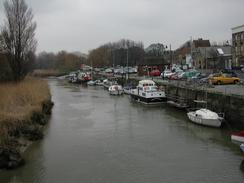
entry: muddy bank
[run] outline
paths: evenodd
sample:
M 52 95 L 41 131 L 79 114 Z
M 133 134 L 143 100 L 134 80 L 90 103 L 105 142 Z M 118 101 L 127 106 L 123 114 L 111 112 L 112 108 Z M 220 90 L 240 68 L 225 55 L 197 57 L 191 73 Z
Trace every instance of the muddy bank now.
M 42 103 L 42 110 L 38 112 L 33 112 L 29 120 L 16 122 L 9 121 L 3 124 L 5 125 L 0 127 L 4 131 L 5 135 L 2 137 L 0 147 L 0 169 L 12 169 L 16 168 L 25 164 L 25 161 L 22 156 L 23 153 L 30 144 L 34 141 L 41 140 L 43 137 L 43 130 L 45 126 L 48 122 L 52 111 L 53 103 L 51 100 L 49 100 Z

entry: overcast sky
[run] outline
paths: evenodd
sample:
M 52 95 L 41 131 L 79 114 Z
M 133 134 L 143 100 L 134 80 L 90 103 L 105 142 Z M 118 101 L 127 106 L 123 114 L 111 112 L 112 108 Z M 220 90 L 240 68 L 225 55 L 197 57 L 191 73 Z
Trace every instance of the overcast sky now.
M 38 41 L 38 45 L 37 52 L 46 51 L 52 51 L 56 52 L 60 50 L 75 51 L 79 51 L 86 53 L 90 50 L 97 47 L 102 44 L 119 40 L 124 38 L 143 42 L 145 47 L 153 43 L 162 43 L 167 45 L 171 44 L 173 49 L 177 48 L 192 36 L 194 40 L 200 37 L 206 39 L 210 39 L 211 42 L 216 41 L 218 42 L 231 39 L 231 28 L 240 25 L 244 25 L 244 0 L 26 0 L 27 4 L 32 8 L 35 16 L 34 18 L 37 23 L 36 37 Z M 2 24 L 4 16 L 3 11 L 3 0 L 1 0 L 0 11 L 0 23 Z

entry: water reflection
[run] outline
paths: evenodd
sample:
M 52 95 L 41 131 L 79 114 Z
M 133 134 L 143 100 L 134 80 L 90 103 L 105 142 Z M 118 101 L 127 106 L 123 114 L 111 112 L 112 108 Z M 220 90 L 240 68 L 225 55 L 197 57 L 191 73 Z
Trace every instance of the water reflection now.
M 75 182 L 109 182 L 123 183 L 126 182 L 144 183 L 142 182 L 224 182 L 243 182 L 244 175 L 239 167 L 242 160 L 238 147 L 230 142 L 228 131 L 224 129 L 218 129 L 203 127 L 192 123 L 188 120 L 184 111 L 179 111 L 166 106 L 156 107 L 147 107 L 130 101 L 129 96 L 110 96 L 108 92 L 99 87 L 88 87 L 66 84 L 54 80 L 49 82 L 52 92 L 55 105 L 53 109 L 53 114 L 46 132 L 44 140 L 38 143 L 33 144 L 26 153 L 27 165 L 19 169 L 12 171 L 0 171 L 1 182 Z

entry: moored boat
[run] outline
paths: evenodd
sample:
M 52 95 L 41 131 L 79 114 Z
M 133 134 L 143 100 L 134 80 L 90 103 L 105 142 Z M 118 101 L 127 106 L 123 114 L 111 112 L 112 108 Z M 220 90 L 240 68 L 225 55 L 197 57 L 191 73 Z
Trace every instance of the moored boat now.
M 131 90 L 137 88 L 129 85 L 128 85 L 123 87 L 124 93 L 130 95 L 131 94 Z
M 244 144 L 241 144 L 240 147 L 241 152 L 244 153 Z
M 171 106 L 175 107 L 179 109 L 186 109 L 188 106 L 186 103 L 174 101 L 172 100 L 168 101 L 167 100 L 167 104 L 169 104 Z
M 81 71 L 79 72 L 77 77 L 79 82 L 83 82 L 81 83 L 87 82 L 91 80 L 91 74 L 88 72 L 83 72 Z
M 244 143 L 244 131 L 239 131 L 241 132 L 235 132 L 231 134 L 231 140 L 234 141 L 242 143 Z
M 114 85 L 118 85 L 117 81 L 113 81 L 106 79 L 104 81 L 103 79 L 103 84 L 101 85 L 103 85 L 105 89 L 109 89 L 110 86 Z
M 206 126 L 215 127 L 220 127 L 222 123 L 223 119 L 223 118 L 218 115 L 217 113 L 205 108 L 203 108 L 193 111 L 191 111 L 187 113 L 188 118 L 194 123 Z
M 96 85 L 96 82 L 92 80 L 91 80 L 87 82 L 87 85 L 92 86 Z
M 108 90 L 109 92 L 109 94 L 114 95 L 119 95 L 123 94 L 123 89 L 121 85 L 111 85 Z
M 150 80 L 141 80 L 136 88 L 137 89 L 131 89 L 130 95 L 133 100 L 146 104 L 160 104 L 166 101 L 167 100 L 166 95 L 164 91 L 160 90 L 159 89 L 154 81 Z

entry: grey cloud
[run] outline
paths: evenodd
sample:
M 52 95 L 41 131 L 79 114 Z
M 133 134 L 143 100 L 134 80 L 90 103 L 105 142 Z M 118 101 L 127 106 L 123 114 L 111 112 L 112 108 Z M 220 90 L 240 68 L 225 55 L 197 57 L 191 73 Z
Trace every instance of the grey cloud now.
M 244 0 L 68 0 L 44 0 L 40 1 L 32 0 L 27 0 L 28 5 L 32 8 L 35 14 L 35 19 L 38 25 L 36 35 L 39 43 L 38 50 L 57 51 L 62 49 L 70 51 L 78 50 L 85 52 L 100 45 L 109 41 L 115 41 L 122 38 L 128 38 L 137 41 L 143 41 L 146 46 L 154 42 L 159 42 L 167 44 L 172 44 L 175 49 L 191 36 L 194 38 L 202 37 L 214 41 L 223 41 L 231 38 L 231 27 L 244 24 L 243 18 L 244 14 L 243 8 L 244 4 Z M 0 7 L 0 15 L 2 15 L 2 7 Z

